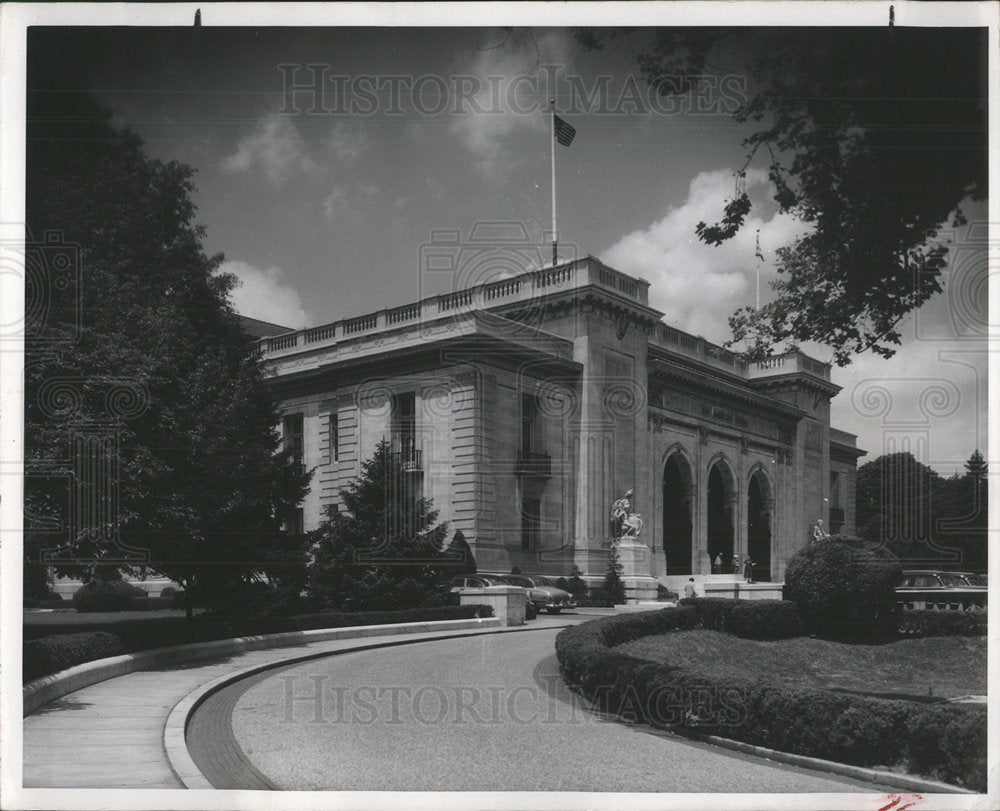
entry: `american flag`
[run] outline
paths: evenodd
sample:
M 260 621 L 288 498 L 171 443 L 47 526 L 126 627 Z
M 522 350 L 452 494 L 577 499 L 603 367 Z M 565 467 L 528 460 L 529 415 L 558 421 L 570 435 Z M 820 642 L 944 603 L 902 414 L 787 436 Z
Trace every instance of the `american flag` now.
M 554 130 L 556 140 L 562 145 L 569 147 L 574 139 L 576 132 L 575 128 L 557 115 L 554 115 Z

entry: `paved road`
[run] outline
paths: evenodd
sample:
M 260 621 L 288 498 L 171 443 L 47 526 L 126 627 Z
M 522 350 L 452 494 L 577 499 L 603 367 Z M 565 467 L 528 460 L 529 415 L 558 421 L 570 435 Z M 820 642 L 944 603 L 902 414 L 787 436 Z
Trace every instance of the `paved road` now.
M 601 718 L 587 710 L 559 681 L 553 645 L 557 629 L 430 642 L 336 656 L 287 667 L 234 687 L 214 713 L 214 722 L 189 729 L 189 747 L 198 728 L 218 737 L 224 716 L 231 719 L 230 742 L 252 763 L 257 777 L 273 788 L 307 790 L 699 792 L 879 792 L 875 785 L 782 765 Z

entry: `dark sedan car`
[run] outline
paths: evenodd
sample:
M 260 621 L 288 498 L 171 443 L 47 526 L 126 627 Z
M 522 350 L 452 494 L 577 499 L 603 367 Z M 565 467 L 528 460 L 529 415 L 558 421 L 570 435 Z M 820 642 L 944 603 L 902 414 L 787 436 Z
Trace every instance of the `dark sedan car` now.
M 908 570 L 903 572 L 902 584 L 896 588 L 897 597 L 907 609 L 970 610 L 982 610 L 986 608 L 988 590 L 986 586 L 976 584 L 968 579 L 977 577 L 969 573 L 948 572 L 937 570 Z
M 557 614 L 564 609 L 571 609 L 576 607 L 576 603 L 570 593 L 553 585 L 546 577 L 535 575 L 507 574 L 502 576 L 507 583 L 525 588 L 528 592 L 528 598 L 538 612 L 543 609 L 552 614 Z

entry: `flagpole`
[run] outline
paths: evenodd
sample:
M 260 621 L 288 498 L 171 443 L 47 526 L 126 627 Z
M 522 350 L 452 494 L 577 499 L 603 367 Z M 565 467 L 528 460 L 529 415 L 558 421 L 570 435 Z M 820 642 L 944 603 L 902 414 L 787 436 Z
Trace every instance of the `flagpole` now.
M 551 106 L 550 115 L 550 139 L 551 161 L 552 214 L 552 263 L 554 267 L 557 263 L 557 245 L 558 239 L 556 205 L 555 141 L 555 125 L 554 98 L 549 101 Z

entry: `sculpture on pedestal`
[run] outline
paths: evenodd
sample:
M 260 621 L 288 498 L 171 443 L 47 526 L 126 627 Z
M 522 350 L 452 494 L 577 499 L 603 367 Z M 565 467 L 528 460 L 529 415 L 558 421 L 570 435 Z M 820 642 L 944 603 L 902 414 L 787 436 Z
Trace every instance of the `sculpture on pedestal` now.
M 632 497 L 635 490 L 629 489 L 624 496 L 614 501 L 612 506 L 611 515 L 614 528 L 613 542 L 617 543 L 622 540 L 636 540 L 641 532 L 643 522 L 639 514 L 632 512 Z

